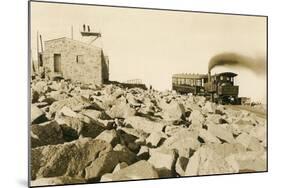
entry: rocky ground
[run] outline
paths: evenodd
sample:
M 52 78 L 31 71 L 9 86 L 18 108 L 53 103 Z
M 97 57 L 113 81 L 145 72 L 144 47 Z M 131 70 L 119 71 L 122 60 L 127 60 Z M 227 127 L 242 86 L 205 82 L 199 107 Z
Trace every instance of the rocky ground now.
M 204 175 L 209 174 L 216 174 L 263 171 L 267 170 L 266 163 L 266 125 L 266 120 L 258 117 L 254 114 L 246 111 L 237 111 L 206 101 L 204 97 L 179 95 L 172 92 L 161 92 L 136 88 L 126 89 L 116 85 L 108 85 L 100 87 L 69 82 L 64 80 L 56 81 L 37 79 L 32 80 L 31 87 L 32 102 L 31 109 L 31 172 L 32 186 L 47 185 L 84 183 L 88 182 L 111 181 Z

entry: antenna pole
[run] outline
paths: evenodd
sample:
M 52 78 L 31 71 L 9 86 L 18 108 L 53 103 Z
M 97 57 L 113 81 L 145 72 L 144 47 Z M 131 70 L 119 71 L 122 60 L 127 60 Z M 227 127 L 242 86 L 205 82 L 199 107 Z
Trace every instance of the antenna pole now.
M 43 47 L 42 36 L 40 34 L 40 40 L 41 48 L 41 52 L 43 52 Z
M 40 61 L 39 48 L 39 33 L 37 30 L 37 64 L 39 70 Z

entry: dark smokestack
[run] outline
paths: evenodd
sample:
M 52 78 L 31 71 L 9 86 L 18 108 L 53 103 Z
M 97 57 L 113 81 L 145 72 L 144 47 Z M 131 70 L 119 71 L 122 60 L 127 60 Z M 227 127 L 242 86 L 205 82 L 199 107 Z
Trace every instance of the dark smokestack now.
M 219 66 L 227 65 L 232 66 L 240 66 L 251 70 L 257 74 L 264 74 L 265 72 L 265 67 L 266 63 L 264 58 L 253 58 L 238 54 L 234 53 L 221 53 L 211 58 L 210 62 L 209 63 L 208 71 L 210 72 L 214 67 Z
M 208 83 L 211 82 L 211 71 L 209 69 L 208 74 Z

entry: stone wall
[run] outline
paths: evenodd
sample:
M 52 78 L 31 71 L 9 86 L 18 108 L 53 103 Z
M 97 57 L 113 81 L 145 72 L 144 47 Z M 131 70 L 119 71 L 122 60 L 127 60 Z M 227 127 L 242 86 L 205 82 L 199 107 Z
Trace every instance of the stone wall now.
M 100 84 L 104 83 L 104 80 L 108 80 L 108 70 L 107 65 L 102 65 L 105 64 L 102 49 L 97 47 L 91 46 L 85 43 L 66 38 L 61 38 L 52 40 L 45 42 L 45 50 L 43 56 L 44 65 L 43 65 L 46 69 L 48 75 L 51 76 L 56 75 L 54 68 L 54 54 L 61 54 L 61 75 L 66 79 L 70 79 L 74 81 L 79 81 L 83 83 L 89 83 Z

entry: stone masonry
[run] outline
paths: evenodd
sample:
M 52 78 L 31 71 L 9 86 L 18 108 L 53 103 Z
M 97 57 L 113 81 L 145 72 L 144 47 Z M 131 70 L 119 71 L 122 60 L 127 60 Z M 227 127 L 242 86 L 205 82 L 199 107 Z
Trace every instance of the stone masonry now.
M 101 48 L 96 47 L 82 42 L 63 37 L 61 38 L 45 41 L 45 50 L 43 54 L 43 65 L 45 69 L 47 75 L 51 78 L 58 76 L 62 77 L 65 79 L 69 79 L 73 81 L 78 81 L 82 83 L 88 83 L 100 85 L 108 81 L 109 80 L 108 59 L 104 54 Z

